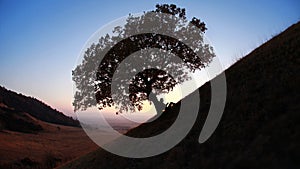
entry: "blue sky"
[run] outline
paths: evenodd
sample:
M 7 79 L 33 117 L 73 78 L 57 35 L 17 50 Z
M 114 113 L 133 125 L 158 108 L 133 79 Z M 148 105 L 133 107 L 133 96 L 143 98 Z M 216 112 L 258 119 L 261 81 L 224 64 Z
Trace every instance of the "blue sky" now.
M 72 106 L 73 90 L 71 72 L 76 66 L 78 57 L 82 48 L 91 35 L 95 32 L 102 26 L 118 18 L 126 16 L 130 13 L 137 13 L 154 9 L 156 3 L 174 3 L 179 6 L 186 8 L 188 18 L 195 16 L 201 19 L 207 24 L 208 30 L 206 35 L 215 49 L 216 53 L 221 60 L 224 66 L 229 66 L 236 58 L 240 57 L 254 49 L 266 40 L 279 33 L 294 23 L 300 20 L 300 2 L 296 0 L 286 0 L 268 1 L 264 0 L 256 1 L 247 1 L 243 0 L 231 1 L 213 1 L 209 0 L 205 1 L 188 1 L 184 0 L 178 1 L 160 1 L 142 0 L 120 1 L 112 0 L 108 1 L 48 0 L 41 1 L 35 0 L 22 1 L 20 0 L 0 0 L 0 85 L 12 90 L 41 99 L 53 107 L 67 113 L 72 113 Z

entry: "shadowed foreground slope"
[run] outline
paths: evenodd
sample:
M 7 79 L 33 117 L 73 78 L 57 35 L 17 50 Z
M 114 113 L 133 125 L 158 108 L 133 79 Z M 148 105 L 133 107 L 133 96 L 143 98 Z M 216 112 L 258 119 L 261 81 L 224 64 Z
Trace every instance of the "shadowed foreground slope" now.
M 142 159 L 133 159 L 117 156 L 100 149 L 66 165 L 62 168 L 83 169 L 91 169 L 95 168 L 108 169 L 120 169 L 118 168 L 131 169 L 169 168 L 176 169 L 203 168 L 207 169 L 226 168 L 296 168 L 300 168 L 300 148 L 299 144 L 300 140 L 300 108 L 299 104 L 300 96 L 299 92 L 300 80 L 299 76 L 300 68 L 300 23 L 292 26 L 282 33 L 255 50 L 232 66 L 226 71 L 227 85 L 227 99 L 224 113 L 221 122 L 213 135 L 203 144 L 198 144 L 198 138 L 209 109 L 210 91 L 210 84 L 207 83 L 195 92 L 200 92 L 201 98 L 201 104 L 197 120 L 194 126 L 186 138 L 173 148 L 163 154 L 153 157 Z M 153 122 L 142 125 L 128 132 L 127 135 L 138 137 L 146 137 L 160 133 L 173 123 L 176 117 L 176 111 L 179 107 L 178 103 L 173 109 L 165 112 L 160 118 Z

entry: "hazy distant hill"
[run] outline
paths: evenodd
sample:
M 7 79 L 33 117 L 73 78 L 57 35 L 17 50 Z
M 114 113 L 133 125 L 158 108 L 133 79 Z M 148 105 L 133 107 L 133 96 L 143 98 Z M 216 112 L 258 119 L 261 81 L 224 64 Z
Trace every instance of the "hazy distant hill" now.
M 43 128 L 37 123 L 35 119 L 51 123 L 72 126 L 79 126 L 79 122 L 71 118 L 66 116 L 62 113 L 58 111 L 53 109 L 49 106 L 38 100 L 34 98 L 25 96 L 6 89 L 0 86 L 0 129 L 6 129 L 14 131 L 29 132 L 35 132 L 43 129 Z
M 189 169 L 203 168 L 208 169 L 247 168 L 251 169 L 256 168 L 276 168 L 281 169 L 286 168 L 293 169 L 300 168 L 300 106 L 299 102 L 300 98 L 300 23 L 297 23 L 279 35 L 275 37 L 258 48 L 229 68 L 226 72 L 228 94 L 224 113 L 221 122 L 212 137 L 203 144 L 198 144 L 198 138 L 209 109 L 210 104 L 206 104 L 210 99 L 210 83 L 207 83 L 195 92 L 200 92 L 201 98 L 201 105 L 196 123 L 186 138 L 175 147 L 165 153 L 158 156 L 142 159 L 132 159 L 120 157 L 100 149 L 66 165 L 64 168 L 81 169 L 85 168 L 94 169 L 115 169 L 124 168 L 137 169 L 141 168 L 146 169 L 155 168 Z M 163 131 L 172 124 L 176 117 L 176 110 L 180 105 L 176 105 L 173 109 L 164 113 L 160 118 L 153 122 L 142 125 L 128 132 L 128 135 L 139 137 L 146 137 L 159 133 Z

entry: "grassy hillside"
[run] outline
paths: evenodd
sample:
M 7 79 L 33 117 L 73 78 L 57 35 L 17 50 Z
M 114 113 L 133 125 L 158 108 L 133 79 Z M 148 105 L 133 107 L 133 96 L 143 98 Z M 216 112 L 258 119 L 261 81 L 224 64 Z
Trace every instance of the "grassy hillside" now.
M 22 132 L 27 133 L 36 133 L 43 130 L 42 126 L 38 124 L 36 120 L 35 120 L 27 113 L 20 112 L 16 112 L 14 109 L 3 106 L 4 107 L 0 107 L 0 131 L 6 130 Z
M 28 114 L 40 120 L 51 123 L 72 126 L 79 126 L 79 122 L 71 118 L 66 116 L 62 113 L 58 111 L 53 109 L 49 106 L 38 100 L 34 98 L 25 96 L 6 89 L 0 86 L 0 129 L 7 129 L 17 131 L 32 132 L 39 130 L 39 126 L 36 125 L 32 119 L 28 118 L 25 114 Z M 24 129 L 27 127 L 29 129 Z
M 300 97 L 300 80 L 299 76 L 300 68 L 300 22 L 289 28 L 285 31 L 264 44 L 236 63 L 225 71 L 227 80 L 227 99 L 224 113 L 221 121 L 213 136 L 203 144 L 198 144 L 198 138 L 209 109 L 210 91 L 210 83 L 208 82 L 196 91 L 200 93 L 201 99 L 199 112 L 196 123 L 188 135 L 176 146 L 163 154 L 153 157 L 142 159 L 133 159 L 120 157 L 100 149 L 85 156 L 66 165 L 61 168 L 78 169 L 117 169 L 121 168 L 128 169 L 149 169 L 153 168 L 192 169 L 198 168 L 213 169 L 221 168 L 225 169 L 230 168 L 247 168 L 251 169 L 256 168 L 268 168 L 272 169 L 276 168 L 280 169 L 285 168 L 293 169 L 300 168 L 300 132 L 300 107 L 299 103 Z M 153 122 L 142 125 L 128 132 L 127 135 L 138 137 L 147 137 L 162 132 L 172 124 L 176 117 L 176 111 L 180 106 L 178 103 L 173 109 L 165 112 L 160 118 Z
M 96 145 L 91 141 L 79 126 L 79 122 L 53 109 L 35 98 L 25 96 L 8 90 L 3 87 L 0 87 L 0 169 L 27 169 L 31 168 L 42 169 L 49 169 L 62 164 L 75 158 L 83 155 L 96 149 Z
M 26 115 L 33 120 L 35 124 L 39 125 L 43 130 L 38 132 L 33 133 L 29 132 L 25 133 L 6 130 L 0 132 L 0 169 L 50 169 L 57 166 L 67 162 L 92 151 L 96 150 L 97 146 L 92 142 L 81 128 L 77 127 L 67 126 L 48 123 L 38 120 L 28 114 Z

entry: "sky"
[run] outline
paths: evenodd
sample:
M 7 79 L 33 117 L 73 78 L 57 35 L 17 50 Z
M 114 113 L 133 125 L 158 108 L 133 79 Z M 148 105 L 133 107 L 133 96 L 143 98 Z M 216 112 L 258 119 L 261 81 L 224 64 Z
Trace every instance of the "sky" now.
M 234 61 L 248 53 L 270 38 L 286 29 L 286 28 L 300 20 L 300 1 L 296 0 L 279 0 L 273 1 L 267 0 L 253 1 L 239 0 L 213 1 L 209 0 L 193 1 L 172 1 L 132 0 L 128 1 L 120 0 L 99 1 L 59 0 L 29 0 L 25 1 L 19 0 L 0 0 L 0 85 L 17 92 L 32 96 L 69 115 L 74 115 L 72 106 L 73 94 L 73 87 L 71 71 L 75 68 L 78 62 L 79 54 L 87 41 L 93 33 L 106 24 L 121 17 L 128 16 L 129 13 L 138 13 L 154 9 L 156 4 L 173 3 L 180 7 L 186 8 L 188 18 L 195 16 L 205 22 L 208 28 L 206 35 L 224 67 L 230 66 Z

